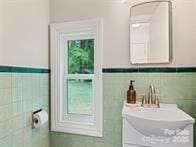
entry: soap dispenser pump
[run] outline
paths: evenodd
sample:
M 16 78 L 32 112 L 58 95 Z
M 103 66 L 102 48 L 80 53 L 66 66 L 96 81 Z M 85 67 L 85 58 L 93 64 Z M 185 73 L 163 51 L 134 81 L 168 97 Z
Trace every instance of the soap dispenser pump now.
M 131 104 L 135 104 L 136 102 L 136 92 L 133 85 L 133 82 L 136 82 L 134 80 L 130 80 L 129 90 L 128 88 L 127 93 L 127 103 Z

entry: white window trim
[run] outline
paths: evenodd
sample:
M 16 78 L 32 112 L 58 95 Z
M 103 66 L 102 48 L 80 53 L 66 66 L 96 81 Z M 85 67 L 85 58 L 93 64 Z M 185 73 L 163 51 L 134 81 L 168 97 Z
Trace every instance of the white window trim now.
M 51 24 L 50 31 L 50 37 L 51 59 L 51 130 L 53 131 L 71 133 L 84 135 L 102 137 L 103 118 L 103 114 L 102 85 L 102 59 L 103 37 L 103 19 L 93 19 L 91 20 L 86 20 L 80 21 Z M 88 32 L 93 35 L 95 40 L 94 42 L 95 46 L 94 53 L 94 74 L 90 76 L 95 82 L 94 86 L 95 92 L 93 102 L 93 122 L 87 122 L 74 121 L 74 119 L 66 119 L 64 113 L 64 103 L 63 92 L 64 78 L 63 80 L 64 74 L 64 68 L 65 62 L 63 55 L 64 51 L 62 47 L 62 43 L 61 39 L 69 38 L 69 34 L 71 37 L 73 33 L 80 33 L 84 36 L 84 32 L 88 34 Z M 79 77 L 73 74 L 74 75 L 69 75 L 69 78 L 74 78 Z M 88 77 L 84 75 L 80 75 L 80 78 L 90 78 Z M 76 120 L 81 118 L 77 117 Z

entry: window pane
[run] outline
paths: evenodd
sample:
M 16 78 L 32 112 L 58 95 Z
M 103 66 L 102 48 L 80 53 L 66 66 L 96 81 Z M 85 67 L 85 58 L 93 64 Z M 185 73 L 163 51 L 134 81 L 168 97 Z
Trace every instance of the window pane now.
M 94 39 L 88 39 L 84 40 L 69 40 L 68 43 L 68 73 L 71 74 L 93 74 L 94 72 Z
M 67 92 L 68 98 L 67 102 L 68 100 L 68 113 L 71 114 L 79 114 L 88 115 L 92 115 L 92 80 L 85 80 L 79 79 L 81 80 L 74 80 L 71 79 L 67 80 L 68 91 Z

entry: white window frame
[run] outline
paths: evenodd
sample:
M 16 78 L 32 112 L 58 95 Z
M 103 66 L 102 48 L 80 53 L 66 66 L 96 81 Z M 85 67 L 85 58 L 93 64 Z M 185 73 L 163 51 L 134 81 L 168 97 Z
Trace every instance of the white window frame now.
M 103 19 L 93 19 L 91 20 L 87 20 L 61 23 L 51 24 L 50 31 L 51 65 L 51 130 L 53 131 L 71 133 L 91 136 L 102 137 L 103 118 L 103 114 L 102 85 L 102 59 L 103 37 Z M 66 100 L 64 91 L 65 81 L 65 75 L 69 79 L 75 78 L 82 79 L 92 79 L 93 91 L 93 107 L 92 114 L 93 112 L 93 117 L 86 116 L 82 115 L 67 115 L 65 112 Z M 94 39 L 94 74 L 88 75 L 78 75 L 74 74 L 70 75 L 67 74 L 66 62 L 65 58 L 66 52 L 64 46 L 67 44 L 63 44 L 68 41 L 64 41 L 74 38 L 79 40 L 84 39 Z

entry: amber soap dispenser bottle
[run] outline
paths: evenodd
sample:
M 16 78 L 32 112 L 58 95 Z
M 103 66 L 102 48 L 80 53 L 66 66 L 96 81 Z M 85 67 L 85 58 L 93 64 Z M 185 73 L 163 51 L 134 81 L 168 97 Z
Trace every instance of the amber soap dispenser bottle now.
M 136 102 L 136 91 L 134 89 L 133 82 L 136 82 L 134 80 L 130 80 L 130 84 L 129 89 L 127 92 L 127 103 L 131 104 L 135 104 Z

